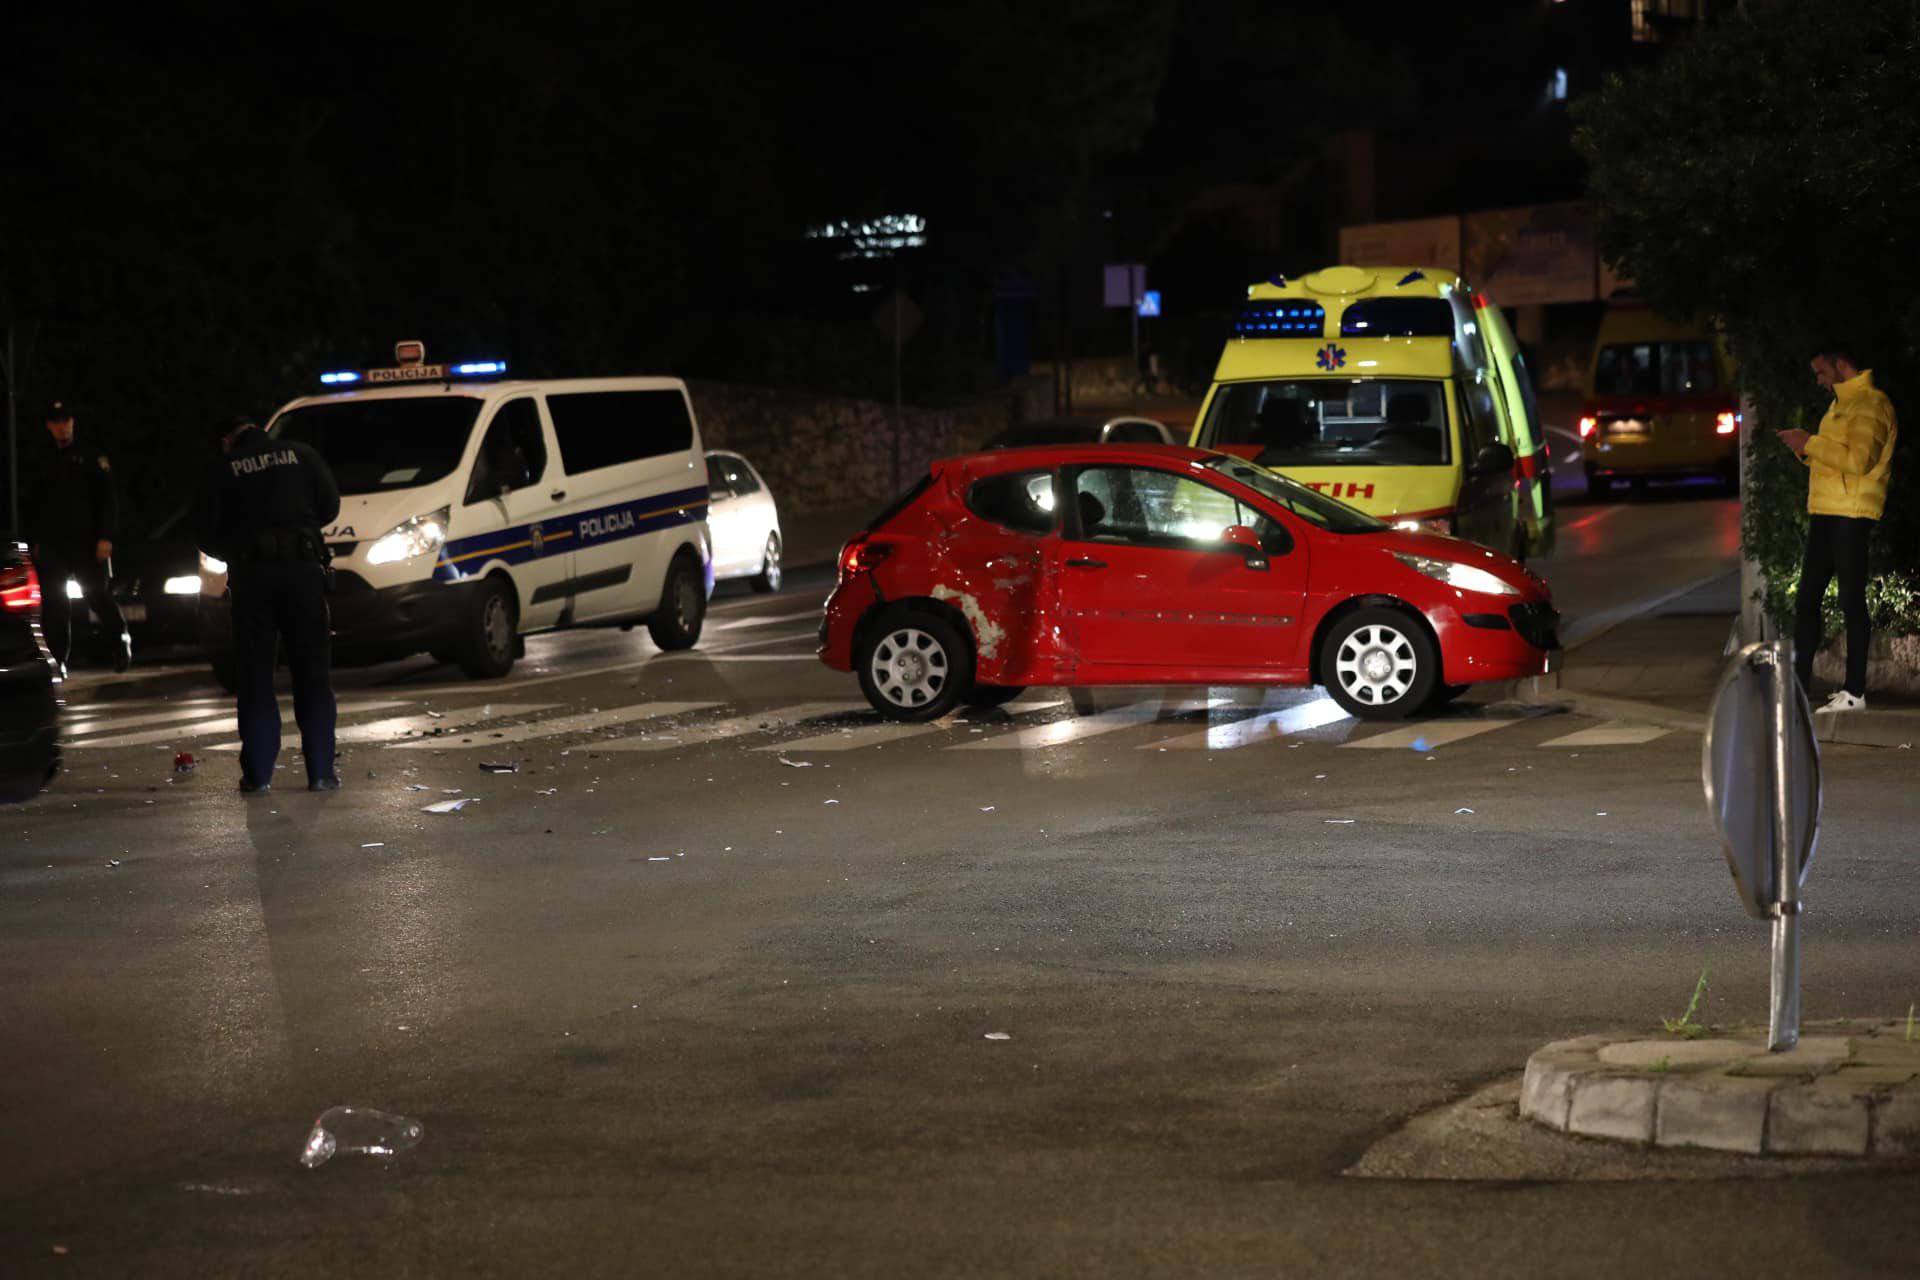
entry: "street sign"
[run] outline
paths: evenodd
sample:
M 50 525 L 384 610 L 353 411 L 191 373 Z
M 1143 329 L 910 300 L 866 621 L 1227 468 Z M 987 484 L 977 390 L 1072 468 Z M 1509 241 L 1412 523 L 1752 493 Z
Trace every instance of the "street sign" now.
M 1806 698 L 1794 671 L 1792 641 L 1785 638 L 1770 644 L 1751 644 L 1741 649 L 1724 673 L 1709 711 L 1702 766 L 1707 801 L 1743 906 L 1752 916 L 1771 920 L 1769 1051 L 1786 1051 L 1798 1044 L 1800 1017 L 1800 893 L 1817 843 L 1821 797 L 1820 760 Z
M 1770 918 L 1782 897 L 1775 870 L 1773 791 L 1769 780 L 1775 739 L 1772 731 L 1775 665 L 1756 663 L 1755 657 L 1771 652 L 1772 646 L 1756 644 L 1744 647 L 1724 672 L 1710 710 L 1703 754 L 1703 780 L 1709 809 L 1722 838 L 1723 851 L 1743 906 L 1754 918 Z M 1807 702 L 1796 683 L 1787 702 L 1790 713 L 1786 746 L 1792 819 L 1793 899 L 1805 880 L 1817 840 L 1821 796 L 1820 759 Z
M 1137 315 L 1142 318 L 1152 318 L 1161 316 L 1161 292 L 1157 290 L 1143 290 L 1140 295 L 1136 311 Z
M 1128 264 L 1109 264 L 1104 267 L 1103 280 L 1103 295 L 1104 305 L 1109 308 L 1135 308 L 1144 288 L 1145 264 L 1132 263 Z

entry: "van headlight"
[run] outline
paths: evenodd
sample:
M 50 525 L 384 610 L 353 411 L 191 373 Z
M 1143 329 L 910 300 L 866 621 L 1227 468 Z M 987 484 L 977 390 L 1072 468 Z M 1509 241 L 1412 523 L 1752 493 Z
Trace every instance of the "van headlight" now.
M 372 566 L 397 563 L 435 552 L 445 543 L 449 508 L 444 507 L 434 513 L 414 517 L 373 541 L 367 552 L 367 563 Z
M 201 587 L 201 579 L 197 574 L 168 577 L 163 583 L 163 593 L 169 595 L 199 595 Z
M 1456 562 L 1404 553 L 1394 552 L 1395 558 L 1416 572 L 1461 590 L 1493 595 L 1519 595 L 1518 590 L 1492 573 L 1477 567 Z

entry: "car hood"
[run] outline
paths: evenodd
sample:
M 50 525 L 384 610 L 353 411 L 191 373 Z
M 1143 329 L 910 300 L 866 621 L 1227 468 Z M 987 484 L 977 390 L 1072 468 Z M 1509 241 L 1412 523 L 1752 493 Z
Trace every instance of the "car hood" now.
M 327 542 L 366 541 L 377 538 L 414 517 L 432 512 L 449 504 L 444 490 L 429 487 L 356 495 L 342 495 L 339 516 L 322 531 Z
M 1493 574 L 1519 591 L 1527 598 L 1551 598 L 1551 592 L 1546 582 L 1512 557 L 1465 540 L 1432 533 L 1394 530 L 1358 535 L 1385 554 L 1408 554 L 1472 565 Z

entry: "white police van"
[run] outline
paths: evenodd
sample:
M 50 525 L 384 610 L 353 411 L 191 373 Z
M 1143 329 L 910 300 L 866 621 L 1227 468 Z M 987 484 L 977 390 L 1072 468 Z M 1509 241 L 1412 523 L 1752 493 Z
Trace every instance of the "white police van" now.
M 330 601 L 337 663 L 379 662 L 425 651 L 479 679 L 504 676 L 522 651 L 521 636 L 558 628 L 644 624 L 662 649 L 685 649 L 697 643 L 714 577 L 706 518 L 709 493 L 702 444 L 685 385 L 674 378 L 636 377 L 508 381 L 501 360 L 429 365 L 421 342 L 397 345 L 395 367 L 324 374 L 330 392 L 290 401 L 268 423 L 268 434 L 312 445 L 330 463 L 342 495 L 340 516 L 322 533 L 333 555 L 335 585 Z M 231 634 L 224 564 L 202 557 L 202 633 L 218 675 L 230 675 Z

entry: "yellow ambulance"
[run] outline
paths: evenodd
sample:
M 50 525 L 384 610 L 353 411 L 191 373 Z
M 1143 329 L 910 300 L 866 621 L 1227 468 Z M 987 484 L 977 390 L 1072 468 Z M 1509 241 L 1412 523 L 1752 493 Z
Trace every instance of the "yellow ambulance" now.
M 1292 280 L 1280 276 L 1249 288 L 1192 434 L 1192 444 L 1238 454 L 1400 527 L 1452 534 L 1523 558 L 1552 550 L 1553 508 L 1542 432 L 1532 384 L 1517 342 L 1497 307 L 1446 268 L 1332 266 Z

